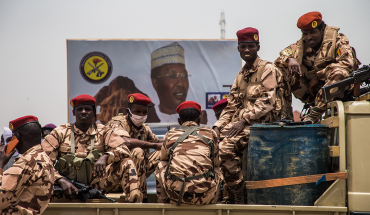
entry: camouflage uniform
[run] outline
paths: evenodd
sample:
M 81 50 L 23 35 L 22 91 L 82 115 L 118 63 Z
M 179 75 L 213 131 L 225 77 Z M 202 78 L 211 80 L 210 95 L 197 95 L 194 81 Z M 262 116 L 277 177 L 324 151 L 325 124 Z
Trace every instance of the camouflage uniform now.
M 94 148 L 109 155 L 107 160 L 106 173 L 101 177 L 94 178 L 90 185 L 95 188 L 101 189 L 107 192 L 111 191 L 116 186 L 120 184 L 126 195 L 126 202 L 142 202 L 142 195 L 139 189 L 139 180 L 136 173 L 136 169 L 134 164 L 130 157 L 130 150 L 123 144 L 124 140 L 109 128 L 100 124 L 95 124 L 96 127 L 92 126 L 84 133 L 75 126 L 74 125 L 75 133 L 75 156 L 81 158 L 86 158 L 91 149 L 90 142 L 90 135 L 95 135 L 94 144 Z M 47 135 L 42 143 L 43 148 L 54 163 L 58 158 L 71 153 L 71 123 L 56 127 L 49 135 Z M 55 176 L 57 180 L 63 176 L 56 172 Z
M 1 214 L 41 214 L 45 210 L 49 203 L 53 191 L 54 183 L 54 168 L 50 159 L 43 150 L 40 144 L 35 146 L 34 146 L 28 150 L 6 171 L 5 171 L 3 176 L 0 175 L 0 208 Z
M 295 97 L 306 103 L 315 103 L 315 106 L 322 110 L 324 109 L 325 105 L 323 101 L 322 93 L 320 89 L 324 86 L 338 82 L 333 78 L 340 73 L 346 79 L 352 71 L 356 70 L 361 63 L 356 58 L 355 51 L 349 44 L 347 37 L 341 33 L 337 34 L 338 28 L 327 26 L 325 29 L 323 41 L 319 50 L 315 50 L 310 47 L 301 39 L 280 52 L 280 56 L 275 61 L 276 66 L 282 69 L 284 74 L 284 78 L 288 82 Z M 288 58 L 295 58 L 300 65 L 301 65 L 302 77 L 295 73 L 288 72 Z M 319 81 L 312 89 L 312 93 L 316 96 L 312 96 L 309 92 L 308 84 L 316 75 L 319 79 Z M 335 47 L 332 47 L 330 40 L 333 40 L 333 35 L 335 39 Z
M 243 179 L 243 175 L 241 171 L 243 152 L 248 143 L 250 131 L 249 126 L 258 123 L 270 123 L 285 118 L 290 120 L 292 115 L 290 106 L 284 99 L 284 87 L 283 77 L 279 69 L 269 62 L 263 68 L 259 65 L 264 63 L 258 56 L 249 71 L 246 64 L 239 73 L 233 85 L 232 85 L 228 99 L 228 104 L 222 113 L 219 119 L 214 126 L 220 130 L 221 140 L 219 144 L 220 149 L 221 167 L 227 185 L 231 187 L 239 184 Z M 225 136 L 235 123 L 241 120 L 243 117 L 248 123 L 241 132 L 232 138 L 225 138 Z M 259 67 L 262 73 L 259 81 L 255 79 L 257 73 L 259 73 Z
M 149 154 L 149 149 L 142 149 L 138 147 L 131 150 L 131 158 L 134 162 L 138 173 L 137 173 L 140 180 L 140 188 L 146 199 L 147 197 L 147 187 L 146 178 L 150 176 L 154 171 L 160 160 L 160 153 L 159 149 Z M 127 120 L 127 116 L 121 113 L 117 116 L 112 118 L 106 125 L 114 130 L 118 134 L 123 137 L 132 138 L 148 142 L 158 143 L 159 141 L 158 137 L 153 133 L 148 125 L 144 125 L 139 128 L 134 125 L 129 121 Z
M 210 158 L 211 152 L 210 148 L 200 137 L 191 135 L 176 147 L 173 153 L 173 158 L 169 170 L 170 174 L 179 177 L 189 177 L 202 174 L 208 171 L 211 167 L 211 160 Z M 181 204 L 184 205 L 192 205 L 190 204 L 200 205 L 216 203 L 218 192 L 222 178 L 219 167 L 220 163 L 219 155 L 219 151 L 216 134 L 211 128 L 199 127 L 196 131 L 200 134 L 212 140 L 213 140 L 215 157 L 214 161 L 215 169 L 215 178 L 214 180 L 210 177 L 193 180 L 185 183 L 184 195 Z M 181 181 L 174 181 L 165 177 L 165 173 L 168 163 L 169 158 L 168 156 L 169 150 L 184 132 L 183 130 L 177 130 L 173 129 L 165 135 L 163 145 L 161 151 L 161 161 L 155 171 L 157 183 L 157 194 L 159 203 L 172 203 L 176 205 L 183 182 Z M 195 122 L 190 121 L 183 123 L 183 126 L 198 126 Z

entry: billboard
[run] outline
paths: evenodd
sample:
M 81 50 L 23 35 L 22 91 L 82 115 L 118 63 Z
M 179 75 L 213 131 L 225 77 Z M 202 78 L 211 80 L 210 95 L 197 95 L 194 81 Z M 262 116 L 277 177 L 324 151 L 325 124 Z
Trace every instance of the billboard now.
M 178 115 L 175 108 L 182 102 L 191 100 L 199 103 L 202 107 L 202 123 L 212 125 L 217 121 L 211 108 L 218 100 L 227 97 L 229 90 L 241 68 L 241 62 L 237 48 L 237 40 L 67 40 L 68 80 L 68 100 L 80 94 L 88 94 L 95 97 L 97 101 L 97 120 L 104 124 L 108 122 L 111 118 L 119 113 L 125 113 L 128 106 L 127 96 L 132 93 L 142 93 L 151 98 L 153 105 L 149 110 L 147 122 L 177 122 Z M 71 106 L 69 106 L 69 122 L 75 122 Z

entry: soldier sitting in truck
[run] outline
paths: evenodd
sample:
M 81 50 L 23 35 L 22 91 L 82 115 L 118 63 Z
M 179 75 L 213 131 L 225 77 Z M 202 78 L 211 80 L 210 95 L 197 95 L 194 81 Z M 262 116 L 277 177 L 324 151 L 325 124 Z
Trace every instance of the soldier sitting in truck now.
M 180 205 L 192 205 L 190 204 L 200 205 L 216 203 L 217 196 L 221 180 L 219 151 L 216 134 L 212 129 L 204 127 L 199 128 L 201 111 L 201 107 L 198 103 L 191 101 L 187 101 L 180 104 L 177 109 L 179 116 L 178 122 L 182 126 L 178 129 L 173 128 L 165 135 L 163 145 L 161 149 L 161 161 L 155 171 L 157 183 L 157 194 L 159 203 L 170 203 Z
M 147 204 L 147 185 L 146 178 L 150 176 L 154 171 L 160 159 L 160 151 L 162 144 L 157 137 L 151 130 L 148 125 L 144 125 L 148 115 L 148 111 L 149 107 L 152 103 L 151 99 L 140 93 L 129 94 L 127 98 L 128 102 L 128 107 L 126 110 L 127 115 L 120 114 L 112 118 L 106 125 L 111 128 L 125 140 L 125 145 L 131 150 L 131 158 L 134 162 L 136 166 L 138 176 L 140 180 L 140 188 L 143 195 L 143 202 Z M 149 154 L 149 149 L 154 149 L 157 150 Z
M 78 193 L 77 188 L 63 177 L 89 185 L 94 188 L 108 192 L 117 185 L 121 185 L 126 195 L 126 202 L 142 202 L 142 194 L 139 188 L 139 179 L 136 172 L 135 163 L 131 160 L 129 149 L 123 144 L 124 140 L 110 128 L 103 125 L 95 123 L 96 115 L 96 101 L 94 97 L 84 94 L 73 98 L 70 102 L 73 108 L 73 114 L 76 118 L 76 123 L 70 123 L 59 126 L 46 136 L 42 144 L 44 150 L 53 162 L 58 161 L 55 166 L 56 171 L 55 178 L 56 183 L 63 189 L 65 197 L 71 199 L 73 193 Z
M 286 102 L 286 93 L 284 90 L 285 84 L 283 81 L 283 77 L 279 69 L 270 62 L 262 60 L 257 54 L 260 48 L 259 42 L 258 29 L 248 27 L 237 32 L 238 42 L 238 49 L 240 56 L 246 63 L 237 76 L 231 88 L 226 108 L 223 110 L 219 119 L 213 127 L 218 136 L 222 141 L 219 143 L 222 172 L 226 182 L 234 197 L 236 204 L 243 204 L 245 199 L 244 195 L 245 185 L 241 171 L 243 151 L 247 145 L 249 140 L 250 130 L 249 126 L 258 123 L 271 123 L 283 118 L 288 119 L 292 118 L 291 108 Z
M 15 119 L 9 122 L 9 127 L 13 134 L 13 140 L 6 146 L 0 146 L 0 214 L 42 214 L 47 207 L 51 197 L 54 184 L 54 168 L 49 158 L 42 149 L 41 144 L 41 128 L 37 117 L 29 115 Z M 9 169 L 3 173 L 3 168 L 15 152 L 13 149 L 14 146 L 21 155 Z M 18 140 L 18 145 L 11 144 Z
M 298 19 L 297 26 L 302 32 L 302 36 L 300 40 L 281 51 L 280 56 L 275 60 L 275 64 L 282 69 L 284 76 L 288 83 L 295 97 L 308 104 L 314 103 L 309 112 L 303 119 L 303 121 L 311 121 L 315 123 L 319 120 L 325 109 L 325 102 L 323 102 L 323 98 L 321 90 L 322 87 L 338 82 L 348 77 L 352 71 L 356 70 L 361 63 L 356 58 L 355 50 L 349 45 L 349 41 L 344 34 L 338 32 L 340 28 L 327 26 L 323 20 L 321 12 L 310 12 L 303 15 Z

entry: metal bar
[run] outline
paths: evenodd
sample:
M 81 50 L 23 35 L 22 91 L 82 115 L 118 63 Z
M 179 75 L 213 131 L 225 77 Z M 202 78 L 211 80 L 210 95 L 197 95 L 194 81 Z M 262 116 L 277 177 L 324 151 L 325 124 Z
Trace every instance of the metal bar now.
M 338 130 L 339 136 L 339 148 L 340 152 L 339 161 L 339 171 L 342 172 L 346 171 L 346 138 L 345 119 L 345 113 L 343 103 L 342 101 L 335 101 L 336 103 L 337 108 L 337 112 L 339 119 L 339 126 Z
M 240 210 L 245 211 L 249 210 L 250 211 L 289 211 L 289 212 L 293 210 L 298 211 L 304 211 L 327 212 L 347 212 L 347 207 L 329 206 L 306 206 L 284 205 L 236 205 L 218 204 L 214 204 L 198 206 L 189 205 L 179 207 L 175 205 L 171 204 L 154 203 L 140 204 L 134 204 L 126 203 L 122 204 L 112 203 L 83 203 L 83 209 L 84 208 L 97 208 L 118 209 L 122 208 L 129 209 L 138 209 L 136 210 L 145 209 L 151 209 L 159 211 L 163 209 L 167 209 L 183 211 L 190 210 L 219 210 L 217 209 L 226 210 L 231 210 L 236 211 Z M 82 208 L 82 203 L 50 203 L 48 208 L 58 208 L 62 209 L 69 208 Z

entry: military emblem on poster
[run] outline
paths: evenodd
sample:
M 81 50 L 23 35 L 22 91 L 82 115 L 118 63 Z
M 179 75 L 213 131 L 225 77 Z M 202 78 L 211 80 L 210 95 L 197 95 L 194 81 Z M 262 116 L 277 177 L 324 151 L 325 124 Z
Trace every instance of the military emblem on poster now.
M 83 78 L 87 81 L 95 84 L 102 83 L 107 80 L 110 76 L 112 72 L 113 66 L 112 68 L 112 63 L 108 56 L 101 52 L 90 52 L 83 57 L 80 63 L 80 72 Z

